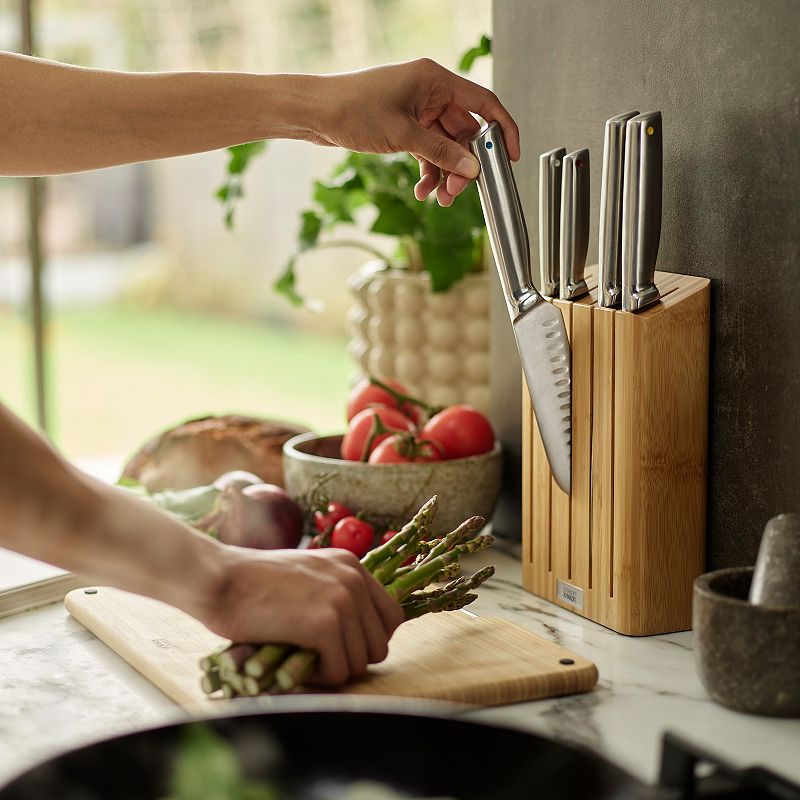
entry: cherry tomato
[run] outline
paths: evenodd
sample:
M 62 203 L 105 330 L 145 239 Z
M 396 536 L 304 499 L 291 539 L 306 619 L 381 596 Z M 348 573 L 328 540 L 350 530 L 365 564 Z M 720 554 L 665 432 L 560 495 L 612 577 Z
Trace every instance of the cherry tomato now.
M 362 456 L 375 424 L 375 415 L 379 418 L 382 425 L 389 430 L 375 437 L 370 448 L 370 453 L 374 447 L 393 433 L 414 430 L 414 423 L 397 409 L 381 406 L 376 406 L 361 411 L 353 417 L 341 445 L 341 455 L 344 459 L 356 461 L 361 460 Z
M 383 388 L 372 384 L 368 378 L 364 378 L 355 385 L 350 392 L 347 405 L 347 416 L 348 422 L 360 411 L 375 405 L 382 405 L 392 408 L 397 408 L 416 423 L 420 420 L 421 411 L 419 406 L 407 402 L 399 405 L 395 397 Z M 408 395 L 408 391 L 400 382 L 390 379 L 381 379 L 382 382 L 404 395 Z
M 436 442 L 429 440 L 419 440 L 412 435 L 400 434 L 395 434 L 381 441 L 372 451 L 367 462 L 374 464 L 425 462 L 440 461 L 442 457 L 441 452 L 443 448 Z
M 392 530 L 387 530 L 382 536 L 380 540 L 380 544 L 384 544 L 386 543 L 397 534 L 398 531 Z
M 421 438 L 429 438 L 443 445 L 443 454 L 445 459 L 460 458 L 487 452 L 493 448 L 495 439 L 493 429 L 485 416 L 472 407 L 464 405 L 455 405 L 446 408 L 431 418 L 422 428 Z
M 349 516 L 353 516 L 353 512 L 344 505 L 335 501 L 330 501 L 324 511 L 318 510 L 314 512 L 314 523 L 317 530 L 321 533 L 329 533 L 338 522 L 342 519 Z
M 331 535 L 331 546 L 348 550 L 361 559 L 371 549 L 374 536 L 374 528 L 368 523 L 354 516 L 349 516 L 339 521 L 335 526 Z

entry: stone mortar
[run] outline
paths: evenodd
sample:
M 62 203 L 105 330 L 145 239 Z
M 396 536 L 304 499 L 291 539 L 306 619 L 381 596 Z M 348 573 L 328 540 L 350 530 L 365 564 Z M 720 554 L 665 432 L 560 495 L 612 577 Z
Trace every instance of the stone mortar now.
M 786 717 L 800 716 L 800 608 L 768 608 L 750 604 L 747 600 L 753 573 L 752 567 L 719 570 L 699 576 L 694 583 L 693 623 L 695 660 L 702 683 L 713 700 L 729 708 L 747 713 Z

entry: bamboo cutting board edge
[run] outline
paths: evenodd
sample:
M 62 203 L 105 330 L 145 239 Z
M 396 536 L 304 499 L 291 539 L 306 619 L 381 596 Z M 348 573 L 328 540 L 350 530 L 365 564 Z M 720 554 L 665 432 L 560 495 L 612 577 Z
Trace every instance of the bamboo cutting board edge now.
M 591 690 L 598 680 L 595 664 L 506 620 L 452 612 L 426 616 L 403 624 L 391 639 L 388 660 L 370 667 L 367 675 L 339 691 L 345 695 L 364 695 L 441 700 L 479 706 L 521 702 Z M 67 595 L 64 603 L 70 614 L 175 702 L 189 710 L 205 713 L 226 701 L 206 696 L 200 689 L 198 659 L 226 640 L 207 630 L 202 624 L 177 609 L 154 600 L 107 587 L 96 587 L 96 593 L 87 594 L 86 589 L 76 589 Z M 559 664 L 560 659 L 571 659 L 570 665 Z

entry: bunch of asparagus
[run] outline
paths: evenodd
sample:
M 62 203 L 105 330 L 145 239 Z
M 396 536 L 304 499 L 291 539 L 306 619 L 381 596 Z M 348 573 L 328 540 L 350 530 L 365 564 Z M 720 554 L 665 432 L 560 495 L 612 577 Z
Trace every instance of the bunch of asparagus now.
M 492 536 L 477 534 L 486 520 L 478 516 L 469 518 L 453 531 L 438 539 L 427 540 L 439 504 L 435 495 L 424 504 L 414 517 L 392 539 L 370 551 L 360 562 L 401 604 L 407 620 L 429 613 L 458 610 L 478 599 L 473 590 L 494 574 L 494 566 L 487 566 L 469 577 L 454 577 L 459 570 L 458 559 L 463 555 L 487 548 L 494 540 Z M 209 695 L 221 690 L 225 697 L 252 696 L 267 692 L 273 694 L 295 692 L 315 671 L 318 656 L 316 652 L 283 644 L 232 643 L 200 659 L 200 666 L 204 673 L 201 680 L 202 689 Z M 443 587 L 427 590 L 430 583 L 448 581 Z

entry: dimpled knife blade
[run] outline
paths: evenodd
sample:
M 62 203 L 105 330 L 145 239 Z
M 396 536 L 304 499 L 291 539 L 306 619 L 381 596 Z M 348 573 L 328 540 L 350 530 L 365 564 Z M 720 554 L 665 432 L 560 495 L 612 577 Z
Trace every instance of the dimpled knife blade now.
M 560 309 L 542 297 L 532 284 L 529 241 L 520 199 L 499 125 L 493 122 L 483 126 L 470 141 L 470 148 L 479 161 L 481 169 L 478 179 L 478 189 L 496 266 L 501 280 L 525 376 L 543 443 L 554 479 L 562 490 L 569 494 L 571 487 L 571 351 Z

